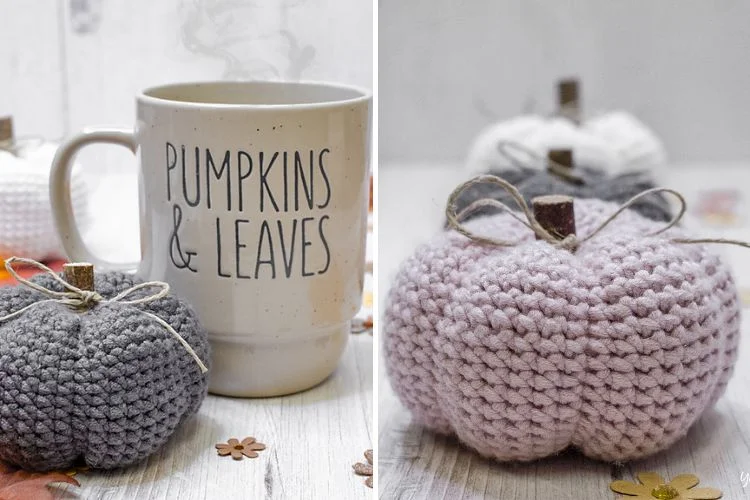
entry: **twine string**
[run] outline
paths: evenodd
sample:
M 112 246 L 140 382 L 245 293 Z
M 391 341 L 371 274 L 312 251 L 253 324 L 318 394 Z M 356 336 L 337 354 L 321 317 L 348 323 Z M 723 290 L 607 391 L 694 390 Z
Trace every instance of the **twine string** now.
M 76 309 L 86 309 L 100 303 L 116 303 L 126 305 L 134 305 L 150 303 L 165 297 L 169 294 L 170 287 L 166 282 L 152 281 L 142 283 L 129 288 L 110 299 L 106 299 L 95 291 L 83 290 L 67 282 L 51 269 L 43 264 L 32 259 L 17 257 L 11 257 L 5 261 L 5 269 L 21 284 L 51 298 L 35 302 L 7 315 L 0 317 L 0 323 L 18 317 L 28 310 L 41 304 L 50 303 L 58 303 Z M 65 291 L 56 291 L 21 277 L 14 268 L 15 263 L 25 264 L 36 268 L 49 275 L 63 287 Z M 161 318 L 154 314 L 143 310 L 137 310 L 142 314 L 148 317 L 166 329 L 183 347 L 196 362 L 202 373 L 206 373 L 208 369 L 193 348 L 174 328 Z M 154 288 L 160 289 L 156 292 L 137 299 L 123 300 L 138 290 Z
M 643 237 L 655 236 L 665 232 L 680 222 L 686 212 L 687 204 L 682 194 L 673 189 L 657 187 L 649 189 L 635 195 L 625 202 L 590 233 L 583 238 L 573 234 L 560 238 L 543 227 L 536 218 L 518 189 L 503 178 L 493 175 L 480 175 L 465 182 L 455 188 L 448 198 L 445 211 L 448 227 L 478 243 L 504 247 L 518 246 L 522 241 L 505 240 L 477 234 L 466 227 L 461 221 L 481 207 L 493 207 L 506 212 L 534 232 L 539 238 L 554 246 L 574 252 L 580 245 L 596 236 L 605 228 L 612 223 L 628 208 L 643 197 L 658 193 L 666 193 L 675 197 L 680 205 L 679 213 L 657 230 L 644 234 Z M 456 202 L 466 190 L 478 184 L 494 184 L 505 190 L 511 197 L 524 216 L 525 220 L 510 207 L 501 201 L 491 198 L 478 199 L 458 213 Z M 671 238 L 670 242 L 682 244 L 691 244 L 714 243 L 727 244 L 750 248 L 750 243 L 741 241 L 721 238 L 702 238 L 698 239 L 680 238 Z

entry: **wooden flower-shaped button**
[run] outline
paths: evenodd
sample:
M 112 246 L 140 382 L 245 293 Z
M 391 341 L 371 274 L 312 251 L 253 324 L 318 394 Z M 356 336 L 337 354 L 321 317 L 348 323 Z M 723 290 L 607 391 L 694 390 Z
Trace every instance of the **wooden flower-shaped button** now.
M 363 476 L 367 476 L 365 481 L 365 485 L 371 488 L 373 487 L 373 451 L 374 450 L 370 449 L 365 451 L 364 455 L 368 463 L 363 463 L 359 462 L 353 465 L 353 467 L 355 474 Z
M 699 482 L 699 478 L 692 474 L 680 474 L 667 483 L 659 474 L 653 472 L 637 473 L 639 483 L 620 480 L 612 482 L 609 487 L 614 491 L 628 496 L 619 497 L 617 500 L 716 500 L 722 497 L 722 492 L 715 488 L 695 488 Z
M 249 458 L 255 458 L 259 456 L 257 451 L 264 450 L 266 446 L 264 444 L 257 442 L 254 437 L 246 437 L 241 442 L 235 438 L 229 439 L 227 443 L 219 443 L 215 445 L 217 451 L 220 456 L 224 456 L 231 455 L 234 460 L 241 460 L 243 455 Z

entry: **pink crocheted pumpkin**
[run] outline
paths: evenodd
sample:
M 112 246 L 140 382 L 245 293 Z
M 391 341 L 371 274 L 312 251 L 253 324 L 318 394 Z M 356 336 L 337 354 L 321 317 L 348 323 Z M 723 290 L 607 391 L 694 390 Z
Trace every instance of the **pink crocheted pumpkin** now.
M 729 268 L 705 245 L 670 242 L 683 231 L 673 229 L 654 237 L 642 236 L 662 227 L 632 211 L 627 211 L 573 253 L 536 240 L 533 233 L 506 213 L 470 222 L 466 227 L 481 234 L 523 242 L 513 248 L 480 245 L 452 231 L 440 235 L 404 263 L 391 290 L 384 320 L 384 344 L 388 375 L 397 394 L 419 422 L 439 432 L 453 435 L 480 454 L 500 460 L 534 460 L 574 446 L 590 457 L 613 462 L 642 458 L 671 446 L 720 397 L 731 375 L 739 340 L 740 306 Z M 589 233 L 618 207 L 598 200 L 575 200 L 576 224 L 580 237 Z

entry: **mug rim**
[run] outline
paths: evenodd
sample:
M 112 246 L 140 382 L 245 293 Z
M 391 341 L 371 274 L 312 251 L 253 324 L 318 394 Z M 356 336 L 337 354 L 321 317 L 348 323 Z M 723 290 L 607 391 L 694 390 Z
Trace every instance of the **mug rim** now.
M 209 108 L 232 109 L 292 109 L 296 110 L 324 108 L 366 102 L 372 100 L 372 91 L 362 87 L 348 84 L 309 80 L 293 81 L 252 80 L 241 81 L 221 80 L 208 80 L 206 81 L 190 81 L 170 83 L 147 87 L 138 94 L 137 101 L 146 104 L 160 106 L 173 106 L 183 108 Z M 156 92 L 171 89 L 214 85 L 241 86 L 254 84 L 282 86 L 319 87 L 358 94 L 354 97 L 330 100 L 322 100 L 317 102 L 299 103 L 253 104 L 245 103 L 223 103 L 179 100 L 149 95 Z

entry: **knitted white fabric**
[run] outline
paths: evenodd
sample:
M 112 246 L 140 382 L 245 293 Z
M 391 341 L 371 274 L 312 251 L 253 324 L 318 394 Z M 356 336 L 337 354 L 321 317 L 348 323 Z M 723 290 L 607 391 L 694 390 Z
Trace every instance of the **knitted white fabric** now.
M 581 127 L 591 135 L 601 139 L 614 151 L 621 170 L 634 171 L 645 170 L 663 166 L 666 162 L 666 153 L 662 143 L 655 133 L 632 115 L 623 111 L 617 111 L 598 115 L 584 122 Z
M 60 257 L 64 256 L 54 225 L 49 195 L 49 176 L 50 168 L 57 146 L 52 143 L 44 143 L 37 147 L 22 148 L 18 157 L 4 150 L 0 150 L 0 256 L 21 255 L 37 260 Z M 74 168 L 71 183 L 71 197 L 77 224 L 83 231 L 89 226 L 88 199 L 88 189 L 82 174 Z
M 598 115 L 586 120 L 579 126 L 564 117 L 546 118 L 534 115 L 520 116 L 507 121 L 494 124 L 482 131 L 470 148 L 466 166 L 469 172 L 477 174 L 493 170 L 506 170 L 514 166 L 500 151 L 499 144 L 504 141 L 514 142 L 526 147 L 543 159 L 549 149 L 568 148 L 573 150 L 576 164 L 604 170 L 612 174 L 657 168 L 665 163 L 666 155 L 663 145 L 653 132 L 633 116 L 623 111 L 617 111 Z M 519 159 L 529 166 L 541 168 L 540 165 L 529 164 L 530 159 L 519 155 Z

